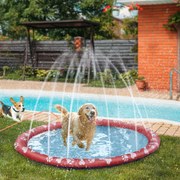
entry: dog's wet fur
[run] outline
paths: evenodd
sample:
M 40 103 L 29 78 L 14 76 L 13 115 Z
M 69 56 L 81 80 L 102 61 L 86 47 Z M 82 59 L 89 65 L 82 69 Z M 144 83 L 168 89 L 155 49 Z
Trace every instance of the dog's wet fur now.
M 82 142 L 83 140 L 86 141 L 86 151 L 88 151 L 92 142 L 95 133 L 96 127 L 96 123 L 97 111 L 96 107 L 92 104 L 89 103 L 87 104 L 82 105 L 77 113 L 75 112 L 70 113 L 63 107 L 59 105 L 57 105 L 55 106 L 58 111 L 61 112 L 62 116 L 62 133 L 61 133 L 63 140 L 64 145 L 67 146 L 67 139 L 68 135 L 69 134 L 71 134 L 73 136 L 73 140 L 72 144 L 73 146 L 77 144 L 79 148 L 84 148 L 85 146 Z M 69 129 L 70 131 L 68 134 L 68 132 Z M 69 126 L 70 124 L 70 128 Z

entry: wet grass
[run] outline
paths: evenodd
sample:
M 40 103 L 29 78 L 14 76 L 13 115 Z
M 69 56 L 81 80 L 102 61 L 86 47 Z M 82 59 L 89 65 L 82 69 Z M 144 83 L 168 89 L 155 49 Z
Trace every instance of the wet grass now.
M 179 179 L 180 167 L 180 138 L 176 137 L 164 136 L 160 136 L 161 140 L 161 145 L 159 149 L 153 154 L 145 158 L 135 162 L 114 167 L 108 168 L 97 169 L 77 170 L 70 170 L 53 167 L 31 161 L 16 152 L 13 145 L 18 135 L 29 129 L 30 122 L 27 121 L 17 125 L 7 130 L 0 133 L 0 180 L 7 180 L 11 179 L 24 180 L 32 180 L 36 179 L 41 180 L 58 180 L 65 179 L 72 180 L 70 179 L 79 180 L 107 180 L 145 180 L 149 179 L 156 180 L 168 180 L 172 179 L 174 180 Z M 11 120 L 4 118 L 0 118 L 0 129 L 1 129 L 15 122 Z M 37 126 L 42 124 L 37 122 L 32 125 Z

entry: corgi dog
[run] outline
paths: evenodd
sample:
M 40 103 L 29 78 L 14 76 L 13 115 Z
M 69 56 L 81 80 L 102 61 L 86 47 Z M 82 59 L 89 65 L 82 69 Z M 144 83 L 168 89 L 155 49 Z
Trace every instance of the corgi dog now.
M 5 105 L 1 100 L 0 103 L 2 106 L 0 109 L 0 116 L 3 116 L 11 118 L 15 121 L 20 122 L 22 119 L 22 114 L 20 113 L 24 112 L 25 109 L 23 104 L 24 100 L 24 98 L 22 95 L 20 98 L 20 102 L 16 102 L 11 96 L 10 100 L 13 105 L 11 106 Z

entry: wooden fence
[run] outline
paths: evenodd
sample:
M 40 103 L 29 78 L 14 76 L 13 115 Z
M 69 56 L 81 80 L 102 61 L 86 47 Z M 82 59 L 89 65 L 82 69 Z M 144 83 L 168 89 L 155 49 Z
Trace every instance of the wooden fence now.
M 133 40 L 100 40 L 95 42 L 95 55 L 96 63 L 101 70 L 105 68 L 117 68 L 118 71 L 122 72 L 128 70 L 137 68 L 137 64 L 135 60 L 136 53 L 132 53 L 132 48 L 136 42 Z M 40 69 L 51 69 L 53 66 L 53 69 L 58 69 L 59 64 L 63 68 L 67 67 L 72 64 L 72 60 L 74 56 L 70 47 L 68 46 L 66 41 L 39 41 L 34 44 L 34 48 L 32 49 L 34 56 L 33 58 L 35 63 L 34 66 Z M 26 41 L 0 41 L 0 68 L 4 67 L 2 66 L 16 67 L 24 65 L 24 61 L 28 66 L 32 64 L 29 51 L 29 49 L 27 54 L 25 49 L 28 48 Z M 83 57 L 88 58 L 88 57 L 81 54 Z M 87 42 L 87 48 L 89 45 L 88 40 Z

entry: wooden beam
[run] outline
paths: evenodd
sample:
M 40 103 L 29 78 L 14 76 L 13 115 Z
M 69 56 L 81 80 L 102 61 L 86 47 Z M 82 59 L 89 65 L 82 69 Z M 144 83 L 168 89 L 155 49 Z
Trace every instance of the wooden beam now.
M 34 68 L 33 55 L 32 48 L 32 44 L 30 34 L 30 28 L 27 28 L 27 37 L 29 38 L 27 38 L 29 46 L 29 51 L 30 49 L 29 53 L 30 51 L 30 57 L 32 68 Z
M 94 29 L 95 28 L 91 27 L 90 32 L 90 45 L 92 49 L 93 53 L 95 53 L 95 49 L 94 40 Z

